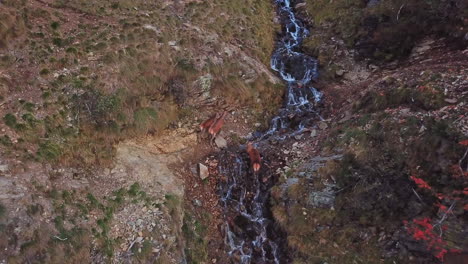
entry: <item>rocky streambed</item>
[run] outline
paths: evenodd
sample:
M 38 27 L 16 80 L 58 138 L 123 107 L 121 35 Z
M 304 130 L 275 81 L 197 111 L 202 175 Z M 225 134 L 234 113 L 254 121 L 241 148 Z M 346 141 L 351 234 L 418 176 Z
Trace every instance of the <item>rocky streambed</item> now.
M 271 67 L 284 80 L 286 89 L 283 107 L 278 111 L 278 115 L 273 118 L 267 131 L 255 133 L 250 139 L 263 155 L 263 165 L 258 175 L 252 173 L 244 146 L 229 149 L 221 152 L 218 156 L 218 172 L 223 179 L 219 184 L 220 203 L 223 208 L 223 217 L 224 221 L 223 230 L 226 249 L 232 263 L 286 263 L 290 261 L 286 249 L 285 237 L 281 230 L 275 224 L 269 207 L 270 189 L 277 179 L 270 165 L 268 152 L 271 142 L 278 142 L 302 133 L 315 120 L 321 119 L 315 107 L 321 97 L 321 93 L 313 87 L 312 81 L 317 78 L 317 60 L 301 52 L 301 44 L 304 38 L 310 33 L 296 16 L 289 0 L 276 0 L 277 11 L 282 23 L 282 35 L 277 41 L 276 48 L 271 59 Z

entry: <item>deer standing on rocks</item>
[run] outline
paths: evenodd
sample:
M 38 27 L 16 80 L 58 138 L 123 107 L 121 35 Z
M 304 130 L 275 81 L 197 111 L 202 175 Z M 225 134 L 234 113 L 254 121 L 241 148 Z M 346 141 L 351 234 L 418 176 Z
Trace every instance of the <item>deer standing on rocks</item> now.
M 213 124 L 220 116 L 219 112 L 218 114 L 217 112 L 215 115 L 205 121 L 200 124 L 200 129 L 202 134 L 203 133 L 209 130 L 209 129 Z
M 247 145 L 247 152 L 249 155 L 250 160 L 251 162 L 251 166 L 254 172 L 255 173 L 256 173 L 260 170 L 261 166 L 261 158 L 258 150 L 254 148 L 251 142 L 250 141 Z
M 224 120 L 227 113 L 225 110 L 218 119 L 212 124 L 208 130 L 208 132 L 211 136 L 210 144 L 212 145 L 212 143 L 216 137 L 219 133 L 221 129 L 224 124 L 225 120 Z
M 222 114 L 218 113 L 216 113 L 216 115 L 212 117 L 200 124 L 200 129 L 202 134 L 206 131 L 211 135 L 210 144 L 211 145 L 214 140 L 219 133 L 221 129 L 224 124 L 224 120 L 227 113 L 225 110 Z

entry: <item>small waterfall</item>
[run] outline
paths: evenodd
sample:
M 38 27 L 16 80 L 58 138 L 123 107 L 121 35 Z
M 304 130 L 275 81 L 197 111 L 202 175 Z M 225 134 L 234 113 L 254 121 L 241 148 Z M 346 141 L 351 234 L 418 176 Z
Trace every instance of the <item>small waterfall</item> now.
M 241 149 L 233 150 L 224 150 L 217 158 L 219 160 L 218 169 L 220 175 L 227 179 L 219 182 L 220 201 L 223 208 L 225 242 L 230 259 L 230 263 L 253 264 L 270 263 L 281 264 L 290 262 L 286 253 L 285 236 L 274 223 L 269 207 L 270 189 L 274 183 L 271 177 L 267 177 L 255 175 L 251 172 L 245 150 Z M 310 33 L 296 16 L 289 0 L 276 0 L 278 12 L 283 24 L 283 35 L 277 42 L 276 48 L 271 59 L 271 68 L 279 74 L 286 84 L 285 102 L 278 115 L 271 120 L 269 129 L 252 139 L 259 147 L 268 148 L 268 139 L 283 140 L 302 132 L 306 125 L 305 120 L 312 116 L 320 118 L 315 108 L 316 104 L 321 98 L 322 94 L 312 86 L 311 82 L 318 77 L 316 59 L 301 53 L 300 48 L 303 40 Z M 260 174 L 273 174 L 264 168 Z M 263 179 L 268 179 L 264 183 Z

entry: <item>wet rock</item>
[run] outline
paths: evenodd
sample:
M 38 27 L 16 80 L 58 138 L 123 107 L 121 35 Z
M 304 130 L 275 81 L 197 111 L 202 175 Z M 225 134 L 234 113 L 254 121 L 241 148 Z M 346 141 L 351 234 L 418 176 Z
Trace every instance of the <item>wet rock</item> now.
M 202 180 L 206 179 L 209 175 L 208 167 L 200 163 L 198 165 L 198 171 L 200 179 Z
M 215 143 L 218 148 L 226 148 L 227 146 L 227 142 L 223 137 L 219 136 L 218 135 L 215 139 Z

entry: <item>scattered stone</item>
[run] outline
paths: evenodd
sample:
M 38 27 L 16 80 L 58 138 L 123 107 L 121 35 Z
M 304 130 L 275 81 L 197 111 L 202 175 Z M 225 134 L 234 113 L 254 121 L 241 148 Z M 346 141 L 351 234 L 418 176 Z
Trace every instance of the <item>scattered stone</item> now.
M 6 164 L 4 165 L 0 165 L 0 172 L 7 172 L 9 170 L 9 166 Z
M 381 67 L 371 64 L 369 64 L 368 68 L 369 66 L 369 70 L 370 68 L 373 72 L 379 70 L 380 68 Z
M 304 136 L 301 134 L 297 135 L 295 137 L 296 140 L 302 140 L 300 139 Z
M 328 124 L 327 123 L 322 121 L 323 122 L 319 122 L 318 127 L 322 130 L 326 129 L 327 127 L 328 129 Z
M 315 129 L 313 129 L 310 134 L 311 137 L 313 137 L 317 136 L 317 130 Z
M 345 71 L 341 69 L 339 71 L 338 69 L 335 73 L 336 76 L 338 77 L 342 77 L 345 73 Z
M 333 206 L 335 199 L 335 194 L 331 188 L 328 187 L 324 189 L 325 190 L 310 193 L 307 203 L 316 208 L 330 208 Z
M 338 122 L 341 123 L 345 122 L 351 119 L 352 117 L 352 115 L 350 111 L 346 111 L 344 117 Z
M 394 77 L 390 76 L 385 76 L 382 80 L 383 83 L 388 85 L 392 84 L 397 80 Z
M 202 202 L 200 200 L 196 199 L 193 201 L 193 203 L 194 205 L 200 207 L 202 206 Z
M 200 163 L 198 165 L 198 171 L 200 179 L 202 180 L 206 179 L 209 175 L 208 167 Z
M 400 111 L 403 115 L 407 115 L 410 111 L 410 109 L 408 108 L 403 108 L 405 109 L 401 109 Z
M 227 142 L 223 137 L 219 136 L 218 135 L 215 139 L 215 143 L 218 148 L 226 148 L 227 146 Z
M 457 103 L 457 99 L 453 98 L 447 98 L 443 100 L 446 102 L 452 104 L 456 104 Z
M 170 46 L 175 46 L 176 45 L 176 41 L 169 41 L 168 44 Z
M 419 133 L 423 133 L 426 129 L 427 128 L 423 125 L 422 125 L 419 131 Z
M 298 9 L 306 6 L 306 3 L 297 3 L 299 4 L 295 5 L 295 9 Z
M 141 243 L 143 241 L 143 237 L 139 236 L 141 237 L 137 237 L 136 239 L 136 243 Z

